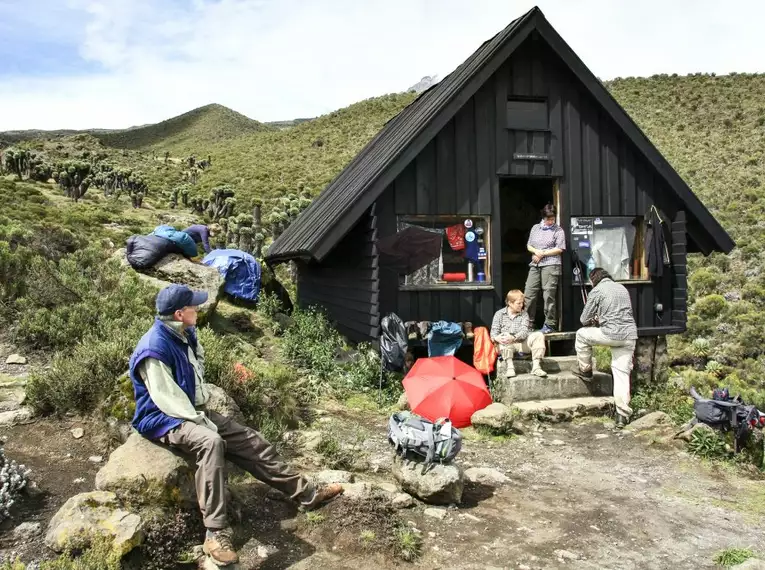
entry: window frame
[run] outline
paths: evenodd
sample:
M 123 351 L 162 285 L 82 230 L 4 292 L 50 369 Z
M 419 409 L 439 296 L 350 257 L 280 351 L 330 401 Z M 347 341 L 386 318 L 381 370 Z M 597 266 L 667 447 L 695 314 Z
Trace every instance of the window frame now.
M 547 98 L 543 97 L 535 97 L 511 96 L 506 100 L 505 112 L 505 127 L 511 130 L 528 131 L 550 131 L 550 119 L 549 102 Z M 533 109 L 534 104 L 542 108 Z
M 581 215 L 579 216 L 569 216 L 568 220 L 569 232 L 572 250 L 579 252 L 578 248 L 574 248 L 574 239 L 575 235 L 580 235 L 574 233 L 574 225 L 571 220 L 589 219 L 593 221 L 591 234 L 589 236 L 590 243 L 596 230 L 597 220 L 624 220 L 633 223 L 638 219 L 640 223 L 634 226 L 636 230 L 634 240 L 632 247 L 633 253 L 637 247 L 636 256 L 631 253 L 630 260 L 630 274 L 632 277 L 633 265 L 636 259 L 640 259 L 640 275 L 627 279 L 620 279 L 614 278 L 614 281 L 623 284 L 653 284 L 646 263 L 645 239 L 646 231 L 646 217 L 642 215 L 629 216 L 611 215 Z M 572 279 L 572 286 L 579 287 L 581 284 Z M 584 260 L 580 259 L 583 264 L 587 262 Z
M 450 224 L 463 223 L 467 219 L 480 219 L 483 224 L 484 230 L 483 237 L 487 255 L 484 265 L 484 272 L 487 280 L 482 282 L 476 281 L 431 283 L 425 284 L 409 284 L 405 282 L 408 275 L 398 273 L 398 291 L 421 291 L 434 290 L 439 291 L 458 290 L 493 290 L 495 286 L 492 280 L 491 271 L 492 266 L 491 231 L 491 214 L 448 214 L 418 215 L 398 214 L 396 218 L 396 231 L 398 232 L 401 224 L 405 223 L 414 225 L 429 222 Z

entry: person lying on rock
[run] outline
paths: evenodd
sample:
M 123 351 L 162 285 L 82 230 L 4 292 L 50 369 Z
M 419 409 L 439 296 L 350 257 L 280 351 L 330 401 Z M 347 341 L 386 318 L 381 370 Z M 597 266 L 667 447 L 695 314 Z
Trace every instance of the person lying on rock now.
M 513 359 L 514 355 L 521 352 L 531 352 L 532 358 L 532 374 L 543 378 L 547 375 L 541 366 L 541 360 L 544 356 L 545 350 L 545 334 L 539 331 L 531 332 L 531 326 L 528 312 L 524 310 L 524 293 L 519 290 L 512 290 L 507 293 L 506 300 L 506 307 L 496 312 L 493 318 L 490 334 L 491 340 L 495 343 L 506 365 L 505 375 L 509 378 L 516 376 Z
M 611 347 L 611 367 L 613 375 L 613 386 L 617 426 L 622 427 L 628 423 L 633 410 L 629 407 L 630 397 L 630 376 L 633 365 L 633 357 L 637 336 L 637 329 L 632 310 L 630 295 L 624 286 L 613 281 L 611 276 L 605 269 L 597 267 L 592 270 L 590 278 L 593 288 L 588 297 L 580 318 L 583 328 L 578 329 L 576 336 L 575 347 L 579 369 L 573 373 L 583 381 L 589 382 L 593 379 L 592 360 L 592 347 L 598 345 Z
M 215 236 L 215 228 L 200 224 L 196 224 L 184 229 L 183 232 L 189 235 L 193 239 L 196 244 L 202 244 L 205 253 L 210 253 L 211 249 L 209 242 L 209 238 Z
M 157 317 L 154 324 L 139 342 L 130 359 L 130 375 L 134 388 L 136 407 L 132 425 L 144 437 L 169 446 L 194 457 L 197 465 L 195 480 L 197 497 L 207 531 L 203 550 L 219 565 L 235 564 L 239 559 L 231 543 L 232 533 L 227 520 L 225 461 L 230 460 L 258 479 L 283 492 L 308 510 L 318 507 L 343 492 L 342 485 L 334 484 L 318 488 L 283 462 L 272 445 L 258 432 L 204 407 L 209 398 L 209 389 L 204 381 L 204 352 L 195 332 L 198 306 L 207 301 L 208 293 L 192 290 L 184 285 L 173 284 L 160 291 L 156 299 Z

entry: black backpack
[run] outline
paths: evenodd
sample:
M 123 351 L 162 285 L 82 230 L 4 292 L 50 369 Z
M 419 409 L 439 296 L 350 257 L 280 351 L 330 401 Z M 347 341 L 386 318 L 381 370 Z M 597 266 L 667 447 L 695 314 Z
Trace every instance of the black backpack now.
M 692 386 L 689 393 L 694 400 L 695 423 L 702 422 L 722 431 L 734 431 L 737 453 L 742 448 L 751 429 L 755 427 L 762 427 L 765 416 L 759 412 L 755 406 L 746 404 L 739 396 L 731 398 L 727 388 L 713 390 L 713 399 L 702 398 L 696 391 Z
M 384 369 L 391 371 L 399 371 L 403 370 L 408 344 L 406 330 L 402 321 L 395 313 L 389 313 L 381 320 L 381 329 L 380 346 L 382 362 Z

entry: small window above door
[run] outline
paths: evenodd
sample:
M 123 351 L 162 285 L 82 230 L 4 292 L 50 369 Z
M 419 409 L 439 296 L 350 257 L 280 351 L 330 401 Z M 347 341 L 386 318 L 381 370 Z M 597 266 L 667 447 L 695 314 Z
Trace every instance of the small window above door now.
M 507 128 L 517 130 L 547 130 L 549 126 L 548 104 L 546 99 L 534 99 L 512 98 L 507 101 Z

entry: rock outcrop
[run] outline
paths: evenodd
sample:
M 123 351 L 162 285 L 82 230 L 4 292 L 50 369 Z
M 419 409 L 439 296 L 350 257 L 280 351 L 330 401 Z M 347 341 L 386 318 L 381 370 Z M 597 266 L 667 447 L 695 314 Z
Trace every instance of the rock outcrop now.
M 399 483 L 403 490 L 427 503 L 434 504 L 460 504 L 464 487 L 464 477 L 462 469 L 457 464 L 433 464 L 423 472 L 423 463 L 403 459 L 397 456 L 393 459 L 392 474 Z
M 194 482 L 195 465 L 164 446 L 155 443 L 133 432 L 124 444 L 112 452 L 106 465 L 99 470 L 95 480 L 96 490 L 114 492 L 119 498 L 140 504 L 182 504 L 194 507 L 197 503 Z
M 83 493 L 70 498 L 59 510 L 51 520 L 44 540 L 47 546 L 60 553 L 68 548 L 83 549 L 90 545 L 91 541 L 98 535 L 108 536 L 113 539 L 113 547 L 122 556 L 142 543 L 144 538 L 143 526 L 141 517 L 124 509 L 114 493 L 95 491 L 96 492 Z
M 501 434 L 509 433 L 512 429 L 513 423 L 513 415 L 510 409 L 505 405 L 501 403 L 493 403 L 483 409 L 476 411 L 471 417 L 471 424 L 475 427 L 479 427 L 488 429 L 493 432 Z

